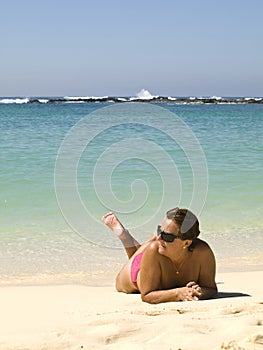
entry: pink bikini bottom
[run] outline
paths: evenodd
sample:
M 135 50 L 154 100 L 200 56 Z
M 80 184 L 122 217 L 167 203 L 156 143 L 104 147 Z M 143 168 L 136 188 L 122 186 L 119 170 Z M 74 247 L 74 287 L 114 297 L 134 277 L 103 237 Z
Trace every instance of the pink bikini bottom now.
M 137 283 L 137 277 L 140 270 L 140 267 L 141 261 L 144 251 L 142 251 L 142 252 L 135 256 L 133 259 L 131 266 L 130 273 L 131 279 L 135 286 L 138 288 Z

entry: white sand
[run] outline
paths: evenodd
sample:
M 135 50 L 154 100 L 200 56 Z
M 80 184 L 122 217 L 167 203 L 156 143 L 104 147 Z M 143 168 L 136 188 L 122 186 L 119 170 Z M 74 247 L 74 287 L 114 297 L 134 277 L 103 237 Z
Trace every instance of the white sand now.
M 72 350 L 81 349 L 126 349 L 197 350 L 215 349 L 252 350 L 263 350 L 263 271 L 256 272 L 222 273 L 217 276 L 218 286 L 221 298 L 205 301 L 170 303 L 152 305 L 141 302 L 140 295 L 128 295 L 116 292 L 113 287 L 89 287 L 77 285 L 51 286 L 0 287 L 0 349 L 6 350 L 15 349 L 19 350 L 58 349 Z M 242 293 L 251 295 L 245 297 Z

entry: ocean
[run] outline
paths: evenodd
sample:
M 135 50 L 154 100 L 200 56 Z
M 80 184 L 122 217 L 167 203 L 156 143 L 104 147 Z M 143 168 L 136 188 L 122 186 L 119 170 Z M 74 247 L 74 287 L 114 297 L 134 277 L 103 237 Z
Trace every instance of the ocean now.
M 0 235 L 0 285 L 55 283 L 73 283 L 96 284 L 110 283 L 127 258 L 115 235 L 101 223 L 101 216 L 110 211 L 114 211 L 123 223 L 140 242 L 152 235 L 168 209 L 178 206 L 189 208 L 199 216 L 201 230 L 200 237 L 210 244 L 215 254 L 219 270 L 247 270 L 263 268 L 263 217 L 263 156 L 263 105 L 254 103 L 178 103 L 174 100 L 169 102 L 134 102 L 114 103 L 110 101 L 58 101 L 48 104 L 49 98 L 44 98 L 38 103 L 28 103 L 29 99 L 1 99 L 0 104 L 0 148 L 1 152 L 0 193 L 1 218 Z

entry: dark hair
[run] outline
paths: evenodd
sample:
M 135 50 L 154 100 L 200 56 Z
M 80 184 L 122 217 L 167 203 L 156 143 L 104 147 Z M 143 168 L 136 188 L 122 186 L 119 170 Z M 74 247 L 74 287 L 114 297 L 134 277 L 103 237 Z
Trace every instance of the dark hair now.
M 177 224 L 179 228 L 179 232 L 178 233 L 181 239 L 184 240 L 188 239 L 193 240 L 199 236 L 200 232 L 199 227 L 199 223 L 197 218 L 190 210 L 186 209 L 181 209 L 177 207 L 168 211 L 167 212 L 166 214 L 168 219 L 172 220 Z

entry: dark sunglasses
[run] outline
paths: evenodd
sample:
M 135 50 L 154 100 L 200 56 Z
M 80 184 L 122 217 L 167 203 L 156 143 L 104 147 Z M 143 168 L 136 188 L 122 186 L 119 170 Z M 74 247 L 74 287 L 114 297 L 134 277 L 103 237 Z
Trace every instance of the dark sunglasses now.
M 180 236 L 178 235 L 173 234 L 169 233 L 165 233 L 167 232 L 161 230 L 161 225 L 158 225 L 157 228 L 157 235 L 161 235 L 162 240 L 166 242 L 172 243 L 175 239 L 180 238 Z

